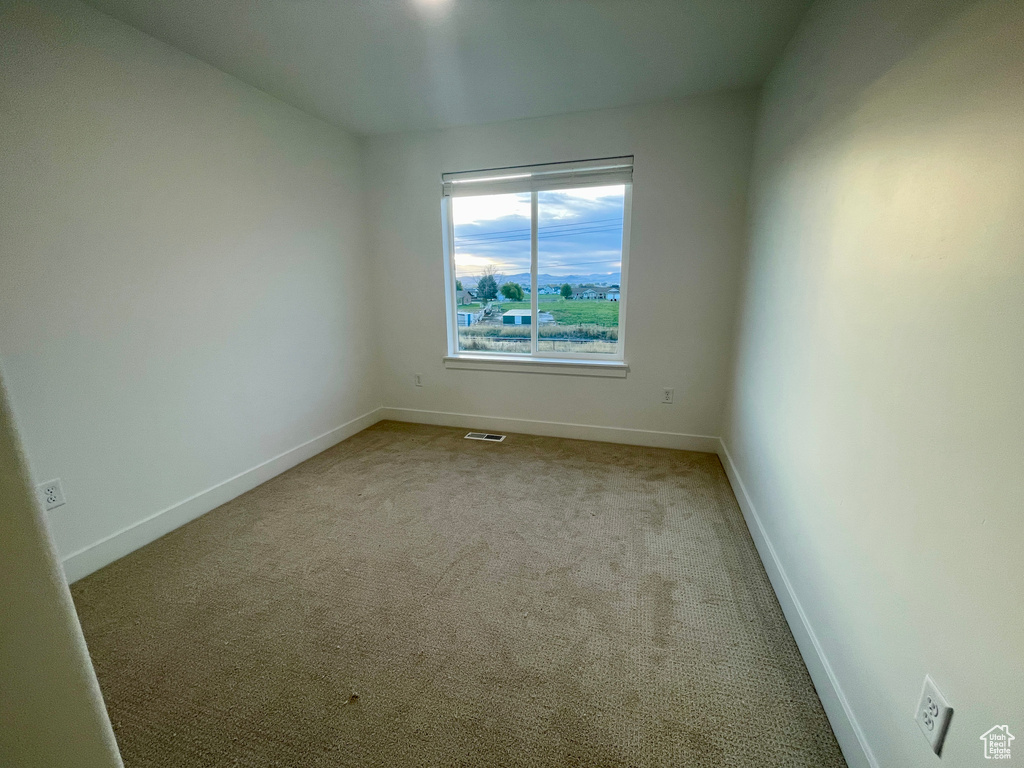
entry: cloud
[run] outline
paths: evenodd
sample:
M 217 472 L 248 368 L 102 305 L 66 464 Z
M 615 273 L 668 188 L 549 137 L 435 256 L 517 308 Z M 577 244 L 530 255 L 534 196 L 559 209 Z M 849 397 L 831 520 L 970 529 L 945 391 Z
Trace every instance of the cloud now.
M 621 262 L 624 186 L 612 186 L 538 192 L 538 272 L 554 275 L 615 273 L 619 271 Z M 486 266 L 493 266 L 507 274 L 530 272 L 530 196 L 528 192 L 519 194 L 453 198 L 455 257 L 458 276 L 478 276 Z

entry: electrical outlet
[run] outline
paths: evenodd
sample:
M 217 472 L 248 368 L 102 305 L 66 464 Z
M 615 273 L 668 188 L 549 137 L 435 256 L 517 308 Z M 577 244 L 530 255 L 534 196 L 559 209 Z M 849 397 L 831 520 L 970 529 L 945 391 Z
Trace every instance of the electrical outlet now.
M 674 400 L 674 388 L 663 388 L 661 402 L 664 404 L 672 404 Z
M 941 755 L 944 740 L 948 730 L 953 710 L 930 676 L 926 675 L 915 718 L 922 731 L 936 755 Z
M 56 479 L 38 485 L 37 490 L 44 506 L 47 511 L 57 508 L 65 504 L 65 499 L 60 480 Z
M 421 374 L 415 372 L 414 377 L 414 385 L 417 387 L 422 387 L 422 379 Z

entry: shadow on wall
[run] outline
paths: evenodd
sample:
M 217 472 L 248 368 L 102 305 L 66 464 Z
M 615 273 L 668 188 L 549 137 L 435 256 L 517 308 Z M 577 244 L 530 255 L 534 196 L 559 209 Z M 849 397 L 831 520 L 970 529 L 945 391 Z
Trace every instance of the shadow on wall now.
M 42 513 L 31 488 L 5 390 L 0 377 L 0 595 L 0 720 L 0 765 L 24 768 L 50 768 L 61 765 L 89 768 L 118 768 L 122 764 L 68 588 L 53 549 Z

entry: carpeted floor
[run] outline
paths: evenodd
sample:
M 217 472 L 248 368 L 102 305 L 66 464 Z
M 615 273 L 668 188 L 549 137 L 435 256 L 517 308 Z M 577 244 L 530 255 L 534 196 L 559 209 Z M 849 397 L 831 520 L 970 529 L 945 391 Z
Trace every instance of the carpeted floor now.
M 687 766 L 845 766 L 841 754 L 760 562 L 718 459 L 715 455 L 516 435 L 499 444 L 464 440 L 465 430 L 382 422 L 72 586 L 74 597 L 127 767 L 276 766 Z

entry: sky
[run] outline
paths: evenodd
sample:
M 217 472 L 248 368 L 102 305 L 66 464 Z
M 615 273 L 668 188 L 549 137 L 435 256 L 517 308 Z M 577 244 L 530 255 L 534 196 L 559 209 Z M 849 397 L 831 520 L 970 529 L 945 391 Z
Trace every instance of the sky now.
M 552 276 L 569 275 L 609 274 L 617 279 L 621 264 L 622 228 L 624 185 L 543 191 L 538 193 L 538 273 Z M 455 236 L 455 257 L 457 277 L 475 279 L 491 264 L 503 275 L 530 273 L 530 192 L 468 197 L 452 198 Z

